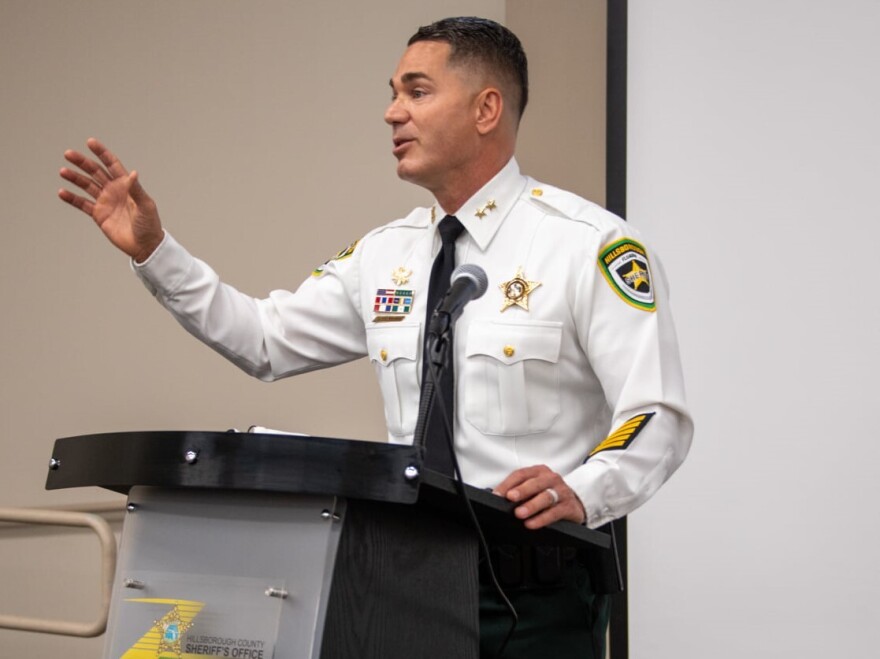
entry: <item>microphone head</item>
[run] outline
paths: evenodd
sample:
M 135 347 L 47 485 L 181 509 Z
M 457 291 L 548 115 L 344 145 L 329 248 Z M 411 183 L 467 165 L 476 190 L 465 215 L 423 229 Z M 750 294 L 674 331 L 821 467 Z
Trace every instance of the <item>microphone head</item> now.
M 475 285 L 475 291 L 471 299 L 476 299 L 482 296 L 486 291 L 488 287 L 488 278 L 484 269 L 476 264 L 469 263 L 460 265 L 452 272 L 449 283 L 454 284 L 458 279 L 465 278 L 469 279 Z

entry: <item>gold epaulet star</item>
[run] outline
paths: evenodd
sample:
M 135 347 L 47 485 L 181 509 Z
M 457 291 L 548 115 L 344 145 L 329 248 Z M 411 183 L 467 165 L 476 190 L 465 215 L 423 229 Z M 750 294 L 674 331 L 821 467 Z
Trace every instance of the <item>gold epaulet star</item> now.
M 505 298 L 501 308 L 502 313 L 508 308 L 515 305 L 521 307 L 528 312 L 528 296 L 538 287 L 542 285 L 542 282 L 528 280 L 526 279 L 521 266 L 517 270 L 514 278 L 499 285 Z

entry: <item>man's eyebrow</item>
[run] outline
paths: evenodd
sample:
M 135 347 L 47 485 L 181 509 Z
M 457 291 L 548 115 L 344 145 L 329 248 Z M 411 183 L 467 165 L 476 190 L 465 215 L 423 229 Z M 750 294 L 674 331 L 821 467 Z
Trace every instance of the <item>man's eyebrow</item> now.
M 403 74 L 400 79 L 401 84 L 407 84 L 412 82 L 416 80 L 420 80 L 422 79 L 430 81 L 432 79 L 426 73 L 415 71 L 417 72 L 408 72 Z M 394 80 L 389 78 L 389 84 L 393 89 L 394 85 Z

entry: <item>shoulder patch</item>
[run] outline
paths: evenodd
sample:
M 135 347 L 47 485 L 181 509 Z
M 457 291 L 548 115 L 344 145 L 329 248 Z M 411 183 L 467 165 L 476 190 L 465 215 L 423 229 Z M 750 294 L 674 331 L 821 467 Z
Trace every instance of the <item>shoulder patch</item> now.
M 627 448 L 648 423 L 655 413 L 651 412 L 633 417 L 624 423 L 591 451 L 587 459 L 602 451 L 611 450 L 622 450 Z
M 359 241 L 355 240 L 346 248 L 337 253 L 331 260 L 341 260 L 350 257 L 354 252 Z
M 598 265 L 607 282 L 618 296 L 633 307 L 647 311 L 654 311 L 656 308 L 653 283 L 647 252 L 641 244 L 630 238 L 623 238 L 604 247 L 599 254 Z
M 356 240 L 347 247 L 339 252 L 334 256 L 315 268 L 313 270 L 311 274 L 315 277 L 319 277 L 324 273 L 325 267 L 329 262 L 341 260 L 348 258 L 354 253 L 359 241 L 360 240 Z

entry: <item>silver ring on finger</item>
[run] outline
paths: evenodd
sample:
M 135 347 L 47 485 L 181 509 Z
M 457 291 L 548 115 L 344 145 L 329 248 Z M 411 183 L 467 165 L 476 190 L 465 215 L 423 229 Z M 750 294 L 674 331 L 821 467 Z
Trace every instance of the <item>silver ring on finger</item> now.
M 546 488 L 545 491 L 548 495 L 549 494 L 552 500 L 550 507 L 557 505 L 560 499 L 558 492 L 553 488 Z

